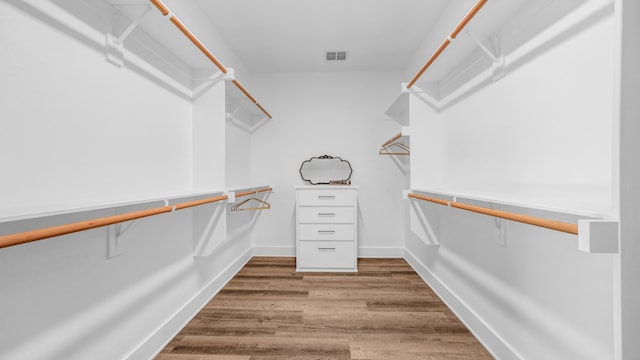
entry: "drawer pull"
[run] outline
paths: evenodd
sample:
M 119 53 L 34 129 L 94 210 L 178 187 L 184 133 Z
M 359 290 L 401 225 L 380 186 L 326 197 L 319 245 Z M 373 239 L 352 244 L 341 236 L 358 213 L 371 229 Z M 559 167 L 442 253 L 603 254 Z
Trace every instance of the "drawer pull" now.
M 335 195 L 319 195 L 318 198 L 320 200 L 335 200 Z
M 320 252 L 335 252 L 336 248 L 334 247 L 319 247 L 318 250 Z
M 318 213 L 318 216 L 321 217 L 335 217 L 336 214 L 334 213 Z
M 334 230 L 318 230 L 318 234 L 331 235 L 335 234 L 337 232 Z

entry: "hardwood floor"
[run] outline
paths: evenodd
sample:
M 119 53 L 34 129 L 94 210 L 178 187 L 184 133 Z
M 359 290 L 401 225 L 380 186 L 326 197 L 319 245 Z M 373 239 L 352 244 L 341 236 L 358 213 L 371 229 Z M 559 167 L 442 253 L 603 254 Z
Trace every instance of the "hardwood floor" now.
M 166 347 L 156 358 L 160 360 L 215 360 L 305 359 L 493 359 L 476 339 L 403 259 L 359 259 L 359 273 L 295 273 L 295 258 L 254 257 L 202 310 Z

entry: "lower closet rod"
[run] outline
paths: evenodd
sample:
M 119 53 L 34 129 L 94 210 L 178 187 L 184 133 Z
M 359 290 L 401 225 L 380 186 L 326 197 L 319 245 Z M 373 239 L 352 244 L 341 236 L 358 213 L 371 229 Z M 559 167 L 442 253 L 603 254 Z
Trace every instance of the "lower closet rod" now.
M 235 198 L 254 194 L 262 192 L 267 192 L 272 191 L 272 188 L 270 187 L 266 188 L 265 188 L 254 190 L 239 192 L 235 193 Z
M 228 195 L 219 196 L 172 205 L 107 217 L 73 223 L 19 233 L 0 236 L 0 248 L 3 248 L 63 235 L 91 229 L 142 218 L 164 213 L 228 199 Z
M 541 218 L 498 210 L 491 209 L 478 206 L 460 203 L 454 201 L 450 201 L 409 193 L 408 197 L 431 202 L 446 206 L 452 207 L 496 217 L 523 223 L 563 232 L 571 234 L 578 235 L 578 225 L 559 221 Z

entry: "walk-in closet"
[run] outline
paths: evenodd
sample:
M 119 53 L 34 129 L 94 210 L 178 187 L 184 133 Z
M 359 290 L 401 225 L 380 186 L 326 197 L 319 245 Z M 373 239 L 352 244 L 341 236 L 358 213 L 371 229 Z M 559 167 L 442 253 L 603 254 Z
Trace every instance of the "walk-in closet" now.
M 640 358 L 640 186 L 640 71 L 640 2 L 633 0 L 214 0 L 0 0 L 0 359 L 130 360 L 387 359 L 518 359 L 632 360 Z

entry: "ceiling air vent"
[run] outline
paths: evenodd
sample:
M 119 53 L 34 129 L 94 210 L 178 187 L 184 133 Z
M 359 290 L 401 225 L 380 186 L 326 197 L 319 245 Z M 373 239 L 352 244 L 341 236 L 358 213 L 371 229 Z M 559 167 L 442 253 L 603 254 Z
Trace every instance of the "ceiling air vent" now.
M 345 51 L 327 51 L 326 54 L 326 60 L 329 61 L 345 61 L 347 58 L 347 52 Z

